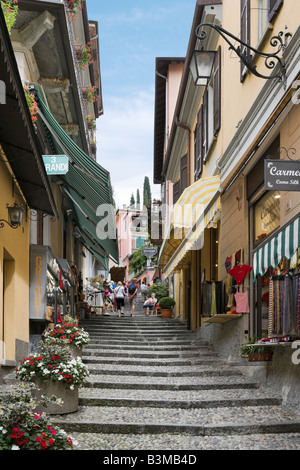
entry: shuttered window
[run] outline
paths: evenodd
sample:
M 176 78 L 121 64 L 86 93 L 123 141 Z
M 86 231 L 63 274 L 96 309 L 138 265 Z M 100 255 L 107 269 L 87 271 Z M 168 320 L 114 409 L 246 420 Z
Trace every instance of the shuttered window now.
M 180 167 L 180 188 L 181 194 L 188 186 L 188 158 L 187 154 L 181 158 Z
M 221 47 L 219 47 L 216 56 L 213 71 L 213 90 L 214 96 L 213 103 L 213 133 L 215 138 L 221 127 Z
M 173 187 L 173 204 L 175 204 L 178 200 L 180 196 L 180 180 L 174 184 Z
M 241 0 L 241 40 L 245 43 L 250 45 L 250 0 Z M 247 69 L 243 63 L 241 61 L 241 81 L 243 81 L 245 77 Z M 248 55 L 249 53 L 247 47 L 242 45 L 241 48 L 242 53 Z
M 195 169 L 194 174 L 194 180 L 196 181 L 200 176 L 202 172 L 203 166 L 202 149 L 203 151 L 203 128 L 202 124 L 203 118 L 203 106 L 201 106 L 197 116 L 197 122 L 194 134 L 194 164 L 195 162 L 194 169 Z
M 203 105 L 202 126 L 202 158 L 205 162 L 207 152 L 208 150 L 208 115 L 209 111 L 208 106 L 208 87 L 207 87 L 204 93 L 203 101 Z
M 274 21 L 275 18 L 278 13 L 284 2 L 284 0 L 268 0 L 268 19 L 270 23 Z

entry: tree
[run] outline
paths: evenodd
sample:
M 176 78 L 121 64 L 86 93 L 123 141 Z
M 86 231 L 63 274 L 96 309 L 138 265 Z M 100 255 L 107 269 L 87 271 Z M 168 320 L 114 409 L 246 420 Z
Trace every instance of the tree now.
M 151 199 L 152 199 L 149 179 L 147 176 L 144 178 L 143 195 L 143 205 L 150 209 L 151 206 Z
M 135 199 L 133 193 L 132 194 L 130 200 L 130 207 L 133 207 L 131 208 L 135 207 Z
M 139 189 L 137 189 L 136 198 L 136 206 L 139 211 L 140 209 L 140 194 Z

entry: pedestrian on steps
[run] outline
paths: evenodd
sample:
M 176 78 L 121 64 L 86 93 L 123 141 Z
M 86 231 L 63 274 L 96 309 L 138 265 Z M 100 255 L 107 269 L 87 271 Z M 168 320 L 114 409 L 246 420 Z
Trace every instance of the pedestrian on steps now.
M 142 284 L 140 288 L 140 290 L 142 297 L 143 303 L 145 302 L 148 296 L 148 292 L 149 293 L 147 285 L 143 282 L 142 283 Z
M 145 310 L 145 315 L 148 316 L 151 311 L 152 316 L 154 313 L 155 306 L 157 302 L 157 300 L 154 293 L 152 293 L 151 297 L 147 299 L 144 303 L 143 307 Z
M 124 310 L 125 298 L 127 295 L 123 286 L 123 284 L 120 280 L 120 282 L 118 282 L 116 289 L 115 287 L 115 292 L 118 316 L 124 315 Z
M 131 310 L 131 316 L 134 317 L 135 309 L 137 298 L 138 288 L 138 284 L 136 283 L 136 279 L 132 279 L 134 280 L 129 284 L 128 289 L 128 296 L 130 304 Z

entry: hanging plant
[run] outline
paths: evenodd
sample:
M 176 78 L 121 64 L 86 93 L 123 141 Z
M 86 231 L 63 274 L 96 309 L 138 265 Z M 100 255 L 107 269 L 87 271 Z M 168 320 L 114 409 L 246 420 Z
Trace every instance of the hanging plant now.
M 88 67 L 89 65 L 93 63 L 93 61 L 91 51 L 91 43 L 87 43 L 89 44 L 82 46 L 79 52 L 78 53 L 78 61 L 79 67 L 80 69 L 84 69 Z
M 37 116 L 39 113 L 38 107 L 35 98 L 34 94 L 30 92 L 28 85 L 26 85 L 25 87 L 24 85 L 24 90 L 26 98 L 27 103 L 30 111 L 31 117 L 34 127 L 36 127 Z
M 69 16 L 70 19 L 76 20 L 78 12 L 82 10 L 85 0 L 67 0 L 67 9 Z
M 90 114 L 86 116 L 87 122 L 89 129 L 97 130 L 96 129 L 96 125 L 95 114 Z
M 96 86 L 94 86 L 90 84 L 87 89 L 87 94 L 86 101 L 92 103 L 97 101 L 96 93 L 97 89 Z
M 18 0 L 1 0 L 1 5 L 6 23 L 9 33 L 10 34 L 13 27 L 16 21 L 16 19 L 18 12 Z

